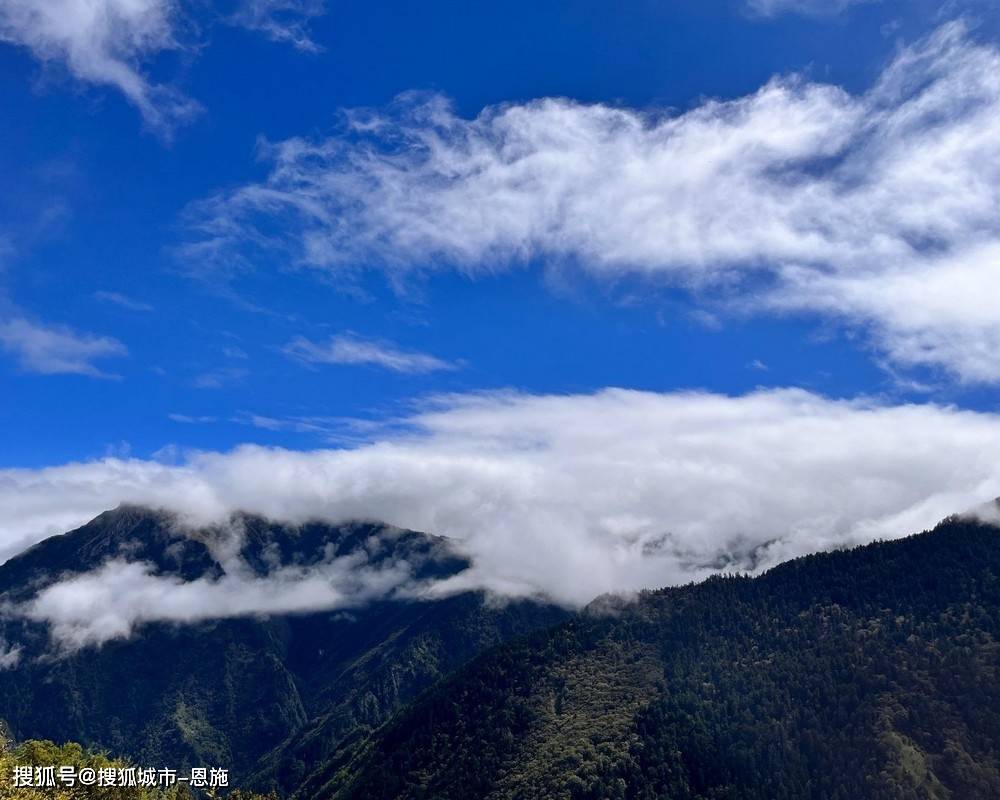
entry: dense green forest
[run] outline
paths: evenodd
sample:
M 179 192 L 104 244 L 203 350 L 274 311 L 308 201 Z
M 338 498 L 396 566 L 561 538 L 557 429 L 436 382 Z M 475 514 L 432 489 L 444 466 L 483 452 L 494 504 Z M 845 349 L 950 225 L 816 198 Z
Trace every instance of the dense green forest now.
M 925 535 L 791 561 L 758 578 L 718 577 L 698 585 L 647 592 L 633 605 L 602 600 L 580 618 L 490 651 L 438 686 L 369 740 L 343 751 L 299 790 L 302 798 L 370 799 L 375 798 L 510 798 L 736 800 L 899 798 L 1000 798 L 1000 552 L 996 528 L 954 518 Z

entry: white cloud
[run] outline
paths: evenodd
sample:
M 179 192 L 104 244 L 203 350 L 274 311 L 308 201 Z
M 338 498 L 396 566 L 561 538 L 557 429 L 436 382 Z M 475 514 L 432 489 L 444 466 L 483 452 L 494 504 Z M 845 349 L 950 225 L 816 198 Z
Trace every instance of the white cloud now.
M 880 2 L 880 0 L 747 0 L 747 7 L 753 12 L 762 16 L 770 17 L 789 12 L 813 16 L 820 16 L 835 15 L 843 12 L 852 6 L 875 2 Z
M 196 116 L 202 107 L 171 86 L 152 81 L 148 68 L 157 55 L 182 48 L 179 33 L 186 27 L 197 27 L 192 12 L 204 9 L 206 5 L 178 0 L 0 0 L 0 40 L 26 48 L 35 58 L 47 64 L 55 63 L 65 67 L 74 78 L 83 82 L 115 87 L 138 109 L 151 129 L 168 138 L 175 128 Z M 288 43 L 301 50 L 319 50 L 309 37 L 308 21 L 324 12 L 324 0 L 238 0 L 231 12 L 223 16 L 228 23 L 263 34 L 273 40 Z
M 43 590 L 19 612 L 31 620 L 50 622 L 52 638 L 65 649 L 72 650 L 118 638 L 128 638 L 139 625 L 152 621 L 191 623 L 206 619 L 293 613 L 355 606 L 412 585 L 412 570 L 404 560 L 377 567 L 368 564 L 364 552 L 308 567 L 294 566 L 278 568 L 262 578 L 236 559 L 228 559 L 222 577 L 186 581 L 174 576 L 156 575 L 152 564 L 111 560 L 95 571 L 60 581 Z M 0 650 L 0 669 L 4 665 Z
M 401 373 L 416 374 L 457 369 L 456 365 L 428 354 L 403 350 L 390 342 L 369 340 L 353 335 L 334 335 L 327 342 L 317 344 L 303 337 L 296 337 L 284 347 L 285 353 L 306 363 L 315 364 L 370 365 Z
M 386 424 L 357 418 L 322 416 L 302 416 L 274 417 L 246 411 L 241 411 L 230 418 L 230 422 L 270 431 L 284 431 L 308 435 L 327 444 L 342 446 L 364 444 L 370 442 L 372 432 L 385 432 Z
M 449 268 L 480 274 L 529 262 L 568 263 L 609 280 L 632 274 L 685 287 L 714 312 L 810 311 L 859 325 L 898 367 L 939 367 L 964 381 L 1000 382 L 1000 359 L 991 357 L 1000 338 L 1000 306 L 995 301 L 1000 265 L 1000 50 L 972 42 L 962 24 L 952 23 L 895 57 L 868 92 L 859 95 L 797 76 L 774 79 L 751 95 L 728 101 L 708 101 L 677 116 L 554 98 L 485 108 L 475 119 L 460 118 L 442 97 L 405 97 L 387 111 L 346 114 L 344 130 L 324 140 L 295 138 L 262 147 L 274 164 L 268 179 L 210 199 L 191 210 L 198 238 L 187 249 L 202 259 L 251 260 L 264 251 L 277 250 L 308 266 L 337 272 L 375 265 L 393 274 Z
M 197 375 L 192 382 L 193 387 L 201 389 L 219 389 L 244 380 L 250 373 L 248 369 L 232 367 L 221 367 Z
M 299 50 L 316 52 L 322 49 L 310 38 L 309 21 L 325 12 L 325 0 L 243 0 L 229 19 L 232 24 L 261 33 L 271 40 L 290 44 Z
M 222 348 L 223 355 L 230 359 L 241 360 L 248 360 L 249 356 L 242 348 L 235 346 L 227 346 Z
M 192 117 L 198 110 L 198 105 L 170 87 L 153 83 L 142 70 L 142 64 L 158 53 L 176 48 L 175 27 L 180 7 L 172 0 L 1 0 L 0 5 L 0 40 L 26 47 L 38 60 L 63 64 L 75 78 L 85 82 L 113 86 L 122 92 L 140 111 L 150 128 L 167 135 L 175 125 Z
M 171 413 L 166 416 L 172 421 L 183 424 L 208 424 L 216 422 L 217 418 L 213 416 L 194 416 L 177 413 Z
M 909 534 L 1000 494 L 1000 416 L 931 405 L 886 406 L 866 401 L 835 401 L 797 390 L 762 391 L 739 397 L 697 393 L 659 394 L 610 389 L 588 396 L 479 395 L 450 397 L 366 445 L 304 452 L 245 445 L 229 453 L 195 453 L 174 464 L 115 458 L 48 468 L 0 471 L 0 560 L 48 535 L 68 529 L 123 501 L 165 507 L 184 513 L 192 524 L 224 520 L 236 508 L 284 521 L 372 519 L 453 537 L 473 559 L 473 572 L 439 590 L 481 585 L 506 594 L 545 592 L 565 603 L 585 603 L 601 592 L 665 585 L 704 577 L 718 570 L 761 567 L 808 552 Z M 165 584 L 149 588 L 141 570 L 125 574 L 152 598 Z
M 116 292 L 105 291 L 101 290 L 93 293 L 93 297 L 97 300 L 119 306 L 132 311 L 145 312 L 149 312 L 154 310 L 153 306 L 149 304 Z
M 19 664 L 23 649 L 19 646 L 8 646 L 7 642 L 0 636 L 0 671 L 14 668 Z
M 104 372 L 93 363 L 102 359 L 127 355 L 127 349 L 119 340 L 109 337 L 76 332 L 64 326 L 43 325 L 20 318 L 0 319 L 0 346 L 16 357 L 24 370 L 44 374 L 77 374 L 103 378 L 118 377 Z
M 289 431 L 299 433 L 307 433 L 331 435 L 340 427 L 344 427 L 344 421 L 336 418 L 316 417 L 301 417 L 279 418 L 271 417 L 250 412 L 241 412 L 231 418 L 230 421 L 264 430 L 275 431 Z

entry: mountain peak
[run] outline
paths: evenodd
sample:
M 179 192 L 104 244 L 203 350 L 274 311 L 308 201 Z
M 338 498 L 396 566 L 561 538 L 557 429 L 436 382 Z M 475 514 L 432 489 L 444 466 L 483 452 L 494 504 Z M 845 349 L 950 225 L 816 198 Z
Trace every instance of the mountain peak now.
M 0 594 L 17 603 L 63 576 L 91 571 L 114 559 L 153 564 L 155 573 L 175 576 L 187 581 L 204 577 L 217 578 L 235 565 L 262 577 L 283 566 L 308 567 L 351 555 L 370 565 L 406 560 L 418 580 L 451 576 L 470 566 L 446 538 L 397 528 L 379 522 L 354 520 L 336 524 L 316 521 L 293 524 L 277 522 L 244 512 L 234 512 L 226 522 L 192 528 L 171 511 L 124 503 L 102 513 L 75 530 L 46 539 L 0 566 Z

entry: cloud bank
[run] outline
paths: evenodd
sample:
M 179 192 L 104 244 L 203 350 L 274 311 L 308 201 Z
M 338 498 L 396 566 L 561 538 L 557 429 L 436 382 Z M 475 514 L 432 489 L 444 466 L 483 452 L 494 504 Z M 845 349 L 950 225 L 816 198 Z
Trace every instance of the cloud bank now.
M 470 571 L 437 587 L 438 592 L 480 586 L 509 596 L 545 593 L 565 604 L 583 604 L 602 592 L 653 587 L 702 578 L 721 570 L 759 569 L 804 553 L 909 534 L 1000 494 L 1000 416 L 931 405 L 888 406 L 862 400 L 836 401 L 798 390 L 762 391 L 738 397 L 699 393 L 660 394 L 610 389 L 595 394 L 566 396 L 480 395 L 450 397 L 395 426 L 379 440 L 350 448 L 300 452 L 246 445 L 228 453 L 198 452 L 179 464 L 115 458 L 48 468 L 0 471 L 0 559 L 46 536 L 69 529 L 123 501 L 181 511 L 194 524 L 224 520 L 236 508 L 282 521 L 371 519 L 453 537 L 475 564 Z M 203 596 L 210 607 L 237 612 L 240 583 L 179 588 L 149 577 L 142 566 L 115 565 L 107 574 L 85 577 L 50 597 L 38 614 L 85 604 L 75 592 L 100 592 L 104 576 L 130 592 L 105 605 L 132 605 L 179 620 Z M 176 587 L 179 600 L 165 599 Z
M 1000 382 L 1000 304 L 1000 135 L 1000 50 L 974 42 L 959 22 L 898 53 L 867 93 L 858 95 L 799 76 L 776 78 L 749 96 L 723 101 L 712 100 L 676 115 L 552 98 L 485 108 L 475 119 L 463 118 L 440 96 L 407 96 L 385 111 L 347 112 L 342 129 L 326 139 L 295 138 L 262 146 L 273 167 L 267 180 L 218 195 L 192 208 L 193 239 L 184 249 L 198 263 L 251 261 L 273 251 L 316 269 L 343 271 L 375 266 L 393 274 L 449 268 L 476 274 L 532 263 L 570 264 L 606 280 L 635 275 L 688 289 L 696 299 L 734 313 L 814 313 L 866 330 L 870 341 L 897 366 L 938 368 L 965 382 Z

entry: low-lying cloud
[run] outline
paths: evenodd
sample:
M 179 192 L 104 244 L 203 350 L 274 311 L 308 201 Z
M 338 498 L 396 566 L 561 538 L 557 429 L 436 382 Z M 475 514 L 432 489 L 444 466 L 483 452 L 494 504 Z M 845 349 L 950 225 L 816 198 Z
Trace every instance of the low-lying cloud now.
M 407 96 L 387 110 L 347 112 L 342 130 L 325 139 L 294 138 L 262 146 L 273 167 L 267 179 L 214 197 L 193 209 L 192 264 L 275 261 L 274 252 L 317 269 L 342 272 L 366 265 L 388 271 L 395 282 L 402 274 L 452 268 L 479 275 L 528 263 L 570 264 L 606 280 L 634 275 L 679 286 L 718 312 L 765 314 L 808 311 L 858 328 L 897 367 L 931 367 L 966 382 L 1000 382 L 1000 304 L 1000 93 L 1000 49 L 974 41 L 962 23 L 953 23 L 897 54 L 866 93 L 858 94 L 796 75 L 775 78 L 750 95 L 730 100 L 709 100 L 679 115 L 554 98 L 487 107 L 473 119 L 462 118 L 442 96 Z
M 198 452 L 179 464 L 117 458 L 47 468 L 0 471 L 0 559 L 11 555 L 45 536 L 67 530 L 124 501 L 176 510 L 192 524 L 224 521 L 237 509 L 284 521 L 372 519 L 452 537 L 473 562 L 472 569 L 433 588 L 437 593 L 480 587 L 505 595 L 545 594 L 569 606 L 585 603 L 602 592 L 652 587 L 699 579 L 719 571 L 756 570 L 804 553 L 909 534 L 1000 494 L 1000 416 L 934 405 L 885 405 L 869 400 L 833 400 L 798 390 L 769 390 L 736 397 L 694 392 L 660 394 L 612 389 L 588 395 L 552 396 L 501 394 L 448 397 L 388 429 L 380 440 L 347 448 L 301 452 L 248 445 L 226 453 Z M 343 588 L 352 575 L 338 564 L 330 574 L 285 574 L 277 591 L 236 574 L 215 585 L 208 581 L 187 585 L 151 575 L 143 565 L 116 564 L 48 590 L 35 607 L 38 618 L 69 626 L 59 634 L 69 641 L 126 632 L 139 620 L 276 612 L 329 606 L 341 597 L 369 597 Z M 86 619 L 93 619 L 102 633 L 90 632 Z
M 243 0 L 207 4 L 174 0 L 4 0 L 0 5 L 0 41 L 23 47 L 44 64 L 58 64 L 78 81 L 117 88 L 140 112 L 147 125 L 157 133 L 168 138 L 176 127 L 189 121 L 201 111 L 200 105 L 172 86 L 152 81 L 147 67 L 159 54 L 185 48 L 183 30 L 194 27 L 192 13 L 208 11 L 230 23 L 262 34 L 273 40 L 289 43 L 301 50 L 318 50 L 309 36 L 308 21 L 324 12 L 324 0 Z
M 208 619 L 284 614 L 354 607 L 376 598 L 384 598 L 405 587 L 412 588 L 412 573 L 405 561 L 376 567 L 368 564 L 363 552 L 311 567 L 291 566 L 280 568 L 260 577 L 236 559 L 227 560 L 223 577 L 185 580 L 175 576 L 155 574 L 154 565 L 113 559 L 95 571 L 68 578 L 46 588 L 18 612 L 31 620 L 50 623 L 51 637 L 62 649 L 70 651 L 131 635 L 137 627 L 148 622 L 192 623 Z M 0 668 L 5 658 L 0 648 Z

